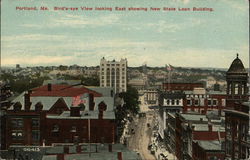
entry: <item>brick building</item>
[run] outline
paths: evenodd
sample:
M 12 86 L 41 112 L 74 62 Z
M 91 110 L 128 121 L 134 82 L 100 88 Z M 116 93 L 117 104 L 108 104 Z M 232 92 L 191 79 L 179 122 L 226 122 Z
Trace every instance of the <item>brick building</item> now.
M 167 128 L 167 123 L 170 115 L 167 113 L 171 113 L 173 114 L 181 112 L 183 107 L 183 100 L 185 96 L 186 95 L 182 92 L 172 92 L 168 91 L 170 92 L 160 92 L 159 95 L 159 114 L 158 118 L 159 126 L 158 132 L 161 138 L 161 139 L 165 139 L 166 135 L 164 135 L 164 133 Z
M 3 135 L 1 145 L 2 149 L 6 149 L 11 145 L 50 145 L 54 143 L 72 143 L 76 142 L 78 143 L 89 142 L 110 143 L 115 141 L 116 133 L 115 131 L 116 127 L 115 122 L 113 90 L 109 88 L 94 88 L 90 89 L 82 86 L 56 85 L 49 84 L 34 89 L 18 96 L 13 102 L 14 104 L 8 109 L 3 117 Z
M 204 87 L 203 83 L 177 83 L 173 82 L 171 83 L 163 83 L 162 86 L 163 90 L 168 91 L 191 91 L 195 88 L 204 88 Z
M 186 114 L 177 114 L 176 117 L 176 140 L 175 138 L 176 146 L 176 157 L 180 160 L 186 159 L 190 160 L 194 158 L 193 156 L 200 157 L 193 151 L 197 150 L 197 144 L 196 146 L 194 142 L 199 141 L 218 141 L 222 143 L 224 141 L 225 135 L 225 130 L 223 124 L 223 119 L 213 119 L 209 118 L 209 115 L 194 114 L 188 113 L 184 113 Z M 218 157 L 221 155 L 215 155 Z
M 225 114 L 226 122 L 225 120 L 226 132 L 225 147 L 226 155 L 226 159 L 244 159 L 249 158 L 250 152 L 250 147 L 249 126 L 249 109 L 250 105 L 248 101 L 248 89 L 247 87 L 248 75 L 247 71 L 246 71 L 242 62 L 237 56 L 232 63 L 226 74 L 227 86 L 227 106 L 225 110 Z
M 182 103 L 183 112 L 193 111 L 198 112 L 202 114 L 206 114 L 207 112 L 208 111 L 213 110 L 217 110 L 221 113 L 222 110 L 225 109 L 226 105 L 226 96 L 227 98 L 226 92 L 212 90 L 208 91 L 204 87 L 202 83 L 163 83 L 163 88 L 164 90 L 168 90 L 168 88 L 170 88 L 169 90 L 176 92 L 177 91 L 181 92 L 185 94 L 185 96 L 183 99 L 183 105 Z
M 222 143 L 219 141 L 206 141 L 201 140 L 197 141 L 194 141 L 193 144 L 193 160 L 224 160 L 225 157 L 225 153 L 223 148 L 222 147 Z
M 192 111 L 198 112 L 202 114 L 206 114 L 208 110 L 209 111 L 212 110 L 216 110 L 220 112 L 226 107 L 226 97 L 227 97 L 225 92 L 217 91 L 207 91 L 203 88 L 196 88 L 192 91 L 185 91 L 186 97 L 183 101 L 183 112 Z

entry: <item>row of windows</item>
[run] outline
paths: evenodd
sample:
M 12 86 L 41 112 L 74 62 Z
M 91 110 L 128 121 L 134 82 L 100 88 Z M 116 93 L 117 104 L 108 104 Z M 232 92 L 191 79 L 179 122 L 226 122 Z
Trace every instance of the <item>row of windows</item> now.
M 211 96 L 209 95 L 202 95 L 204 94 L 200 95 L 196 95 L 190 94 L 192 95 L 186 95 L 187 98 L 209 98 Z
M 229 88 L 229 94 L 232 94 L 232 88 L 233 86 L 234 92 L 233 94 L 238 95 L 244 95 L 245 92 L 244 87 L 245 86 L 237 84 L 231 85 L 230 83 Z
M 177 99 L 177 100 L 172 99 L 172 100 L 167 99 L 166 101 L 166 105 L 180 105 L 180 100 Z
M 12 130 L 11 135 L 12 140 L 24 140 L 24 132 L 21 130 Z M 38 130 L 32 130 L 32 141 L 39 141 L 40 139 L 40 131 Z
M 53 127 L 51 131 L 52 132 L 59 132 L 60 130 L 60 129 L 59 125 L 55 124 L 54 126 L 53 124 Z M 76 126 L 72 126 L 70 130 L 70 132 L 76 132 L 77 131 L 77 127 Z M 87 130 L 87 127 L 85 126 L 83 126 L 83 130 Z
M 111 70 L 113 71 L 114 70 L 119 71 L 121 69 L 119 68 L 112 68 Z M 121 68 L 122 71 L 125 71 L 125 68 Z M 110 71 L 110 69 L 111 68 L 108 68 L 105 70 Z M 103 68 L 100 70 L 104 71 L 105 69 Z
M 121 65 L 119 64 L 106 64 L 106 66 L 119 66 Z M 121 66 L 125 66 L 125 64 L 122 64 Z M 104 64 L 101 65 L 104 66 Z
M 24 120 L 21 118 L 15 118 L 11 119 L 11 124 L 12 128 L 23 128 L 24 124 Z M 39 119 L 37 118 L 33 118 L 32 117 L 31 122 L 32 127 L 39 127 Z
M 204 99 L 198 99 L 190 100 L 192 99 L 187 99 L 187 106 L 193 106 L 191 105 L 198 106 L 204 106 L 205 104 Z M 207 105 L 210 106 L 217 106 L 218 104 L 218 100 L 216 99 L 208 99 L 207 101 Z M 225 106 L 225 99 L 222 99 L 222 106 Z

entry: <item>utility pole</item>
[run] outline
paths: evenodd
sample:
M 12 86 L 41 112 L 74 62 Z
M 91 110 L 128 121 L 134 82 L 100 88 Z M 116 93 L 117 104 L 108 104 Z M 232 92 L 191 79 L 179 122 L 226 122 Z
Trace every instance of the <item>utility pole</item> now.
M 88 134 L 89 148 L 89 157 L 91 157 L 91 149 L 90 136 L 90 132 L 91 134 L 90 129 L 90 118 L 88 118 Z

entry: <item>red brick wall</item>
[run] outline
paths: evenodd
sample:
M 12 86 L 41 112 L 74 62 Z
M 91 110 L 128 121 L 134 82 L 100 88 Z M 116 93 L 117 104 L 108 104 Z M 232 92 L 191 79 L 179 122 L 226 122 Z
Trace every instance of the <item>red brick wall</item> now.
M 193 131 L 193 140 L 217 140 L 219 139 L 218 134 L 218 132 L 212 131 L 214 132 L 206 131 Z M 220 132 L 220 138 L 223 139 L 225 138 L 225 132 Z
M 89 137 L 88 134 L 89 134 L 88 127 L 88 120 L 86 119 L 46 119 L 45 123 L 46 129 L 43 130 L 43 135 L 42 139 L 45 139 L 46 143 L 46 145 L 50 145 L 53 143 L 63 143 L 67 142 L 72 143 L 74 142 L 74 136 L 78 136 L 79 137 L 78 142 L 82 143 L 84 142 L 88 142 Z M 90 120 L 90 136 L 91 134 L 90 141 L 93 143 L 113 143 L 115 140 L 115 122 L 111 120 L 107 120 L 103 119 L 102 120 L 96 119 L 94 120 Z M 59 126 L 59 132 L 52 132 L 53 128 L 55 124 Z M 72 126 L 76 126 L 76 132 L 71 132 Z
M 193 90 L 195 88 L 202 88 L 204 87 L 202 83 L 168 83 L 170 84 L 166 83 L 163 83 L 163 88 L 164 90 L 168 90 L 170 86 L 170 90 Z

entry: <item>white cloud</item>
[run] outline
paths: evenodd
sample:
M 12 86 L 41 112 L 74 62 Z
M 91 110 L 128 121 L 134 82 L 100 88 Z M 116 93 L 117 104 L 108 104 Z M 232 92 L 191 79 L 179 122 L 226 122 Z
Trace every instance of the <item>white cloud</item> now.
M 66 38 L 66 36 L 62 35 L 53 35 L 37 34 L 26 34 L 24 35 L 20 35 L 14 36 L 16 35 L 7 36 L 3 36 L 1 37 L 1 41 L 7 41 L 11 42 L 16 41 L 29 41 L 44 40 L 62 40 Z
M 86 27 L 86 25 L 99 26 L 103 26 L 116 23 L 119 19 L 119 16 L 114 14 L 110 14 L 108 15 L 104 15 L 97 17 L 88 17 L 76 15 L 66 15 L 66 16 L 59 19 L 54 19 L 53 21 L 53 25 L 56 26 L 67 26 L 79 28 Z
M 12 56 L 10 57 L 2 58 L 1 63 L 4 66 L 9 66 L 17 64 L 34 65 L 39 65 L 56 64 L 63 64 L 68 61 L 72 59 L 74 57 L 68 57 L 70 56 L 65 57 L 55 56 L 28 56 L 24 57 L 18 56 Z

